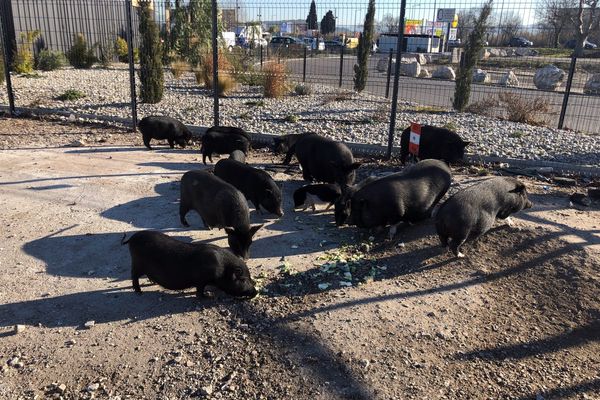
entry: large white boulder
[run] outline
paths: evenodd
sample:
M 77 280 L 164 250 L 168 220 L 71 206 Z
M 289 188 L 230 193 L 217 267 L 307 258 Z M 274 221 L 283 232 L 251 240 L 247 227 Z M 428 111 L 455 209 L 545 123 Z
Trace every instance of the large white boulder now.
M 456 76 L 455 72 L 452 67 L 446 66 L 440 66 L 434 70 L 432 74 L 432 78 L 438 79 L 451 80 L 455 80 Z
M 477 69 L 473 71 L 473 73 L 472 82 L 477 83 L 490 83 L 491 79 L 490 75 L 485 71 L 481 69 Z
M 600 74 L 596 73 L 598 74 L 594 74 L 589 78 L 584 86 L 584 93 L 589 94 L 596 95 L 600 95 Z
M 535 85 L 538 89 L 547 90 L 555 90 L 560 87 L 564 80 L 566 76 L 565 71 L 559 68 L 551 64 L 537 70 L 534 76 L 533 80 Z
M 512 87 L 517 87 L 521 84 L 520 83 L 517 77 L 512 70 L 506 73 L 501 77 L 499 81 L 499 85 L 503 86 Z

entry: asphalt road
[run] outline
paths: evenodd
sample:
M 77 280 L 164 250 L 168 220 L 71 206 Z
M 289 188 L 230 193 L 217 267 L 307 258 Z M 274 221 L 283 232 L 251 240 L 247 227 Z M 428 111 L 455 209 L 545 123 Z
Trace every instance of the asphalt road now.
M 455 82 L 401 76 L 399 80 L 399 99 L 426 105 L 444 108 L 451 108 Z M 564 123 L 564 127 L 591 133 L 600 133 L 600 96 L 587 96 L 573 90 L 570 96 Z M 564 95 L 562 92 L 554 92 L 542 91 L 531 88 L 511 88 L 489 85 L 473 84 L 471 102 L 476 101 L 508 91 L 517 95 L 533 98 L 541 96 L 547 100 L 550 106 L 550 114 L 546 118 L 550 126 L 557 126 Z M 322 58 L 307 58 L 306 63 L 306 81 L 311 82 L 338 86 L 340 73 L 340 56 Z M 387 79 L 385 73 L 377 72 L 376 67 L 378 57 L 371 57 L 369 63 L 369 74 L 366 91 L 379 96 L 385 96 Z M 343 60 L 342 89 L 353 89 L 353 67 L 356 61 L 356 57 L 351 55 L 345 55 Z M 303 77 L 303 59 L 294 59 L 286 61 L 294 81 L 301 81 Z M 392 75 L 389 93 L 391 99 L 393 81 Z

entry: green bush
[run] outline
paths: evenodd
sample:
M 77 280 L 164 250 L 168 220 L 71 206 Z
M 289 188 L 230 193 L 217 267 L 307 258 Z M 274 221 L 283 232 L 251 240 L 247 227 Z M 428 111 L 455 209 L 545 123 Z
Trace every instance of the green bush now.
M 162 99 L 164 87 L 164 75 L 162 61 L 162 50 L 159 35 L 159 29 L 153 17 L 153 12 L 150 8 L 150 2 L 140 2 L 139 13 L 139 28 L 141 40 L 140 61 L 140 71 L 139 73 L 141 84 L 140 96 L 143 103 L 158 103 Z
M 118 38 L 115 41 L 115 51 L 119 61 L 121 62 L 128 63 L 128 45 L 126 40 L 120 37 L 116 37 Z
M 295 86 L 294 91 L 297 95 L 308 95 L 312 94 L 313 91 L 311 86 L 309 85 L 303 84 L 299 84 Z
M 23 32 L 22 32 L 20 36 L 21 45 L 16 51 L 14 55 L 12 67 L 15 72 L 21 74 L 29 74 L 33 71 L 35 63 L 32 49 L 34 40 L 40 35 L 40 30 Z
M 114 60 L 115 55 L 115 51 L 112 45 L 103 42 L 99 44 L 99 62 L 103 68 L 109 68 Z
M 56 97 L 57 100 L 66 101 L 72 101 L 81 99 L 86 97 L 86 94 L 78 90 L 74 89 L 69 89 L 62 94 Z
M 52 71 L 61 68 L 65 63 L 65 58 L 63 54 L 59 52 L 48 50 L 42 50 L 38 56 L 37 65 L 37 69 L 44 71 Z
M 87 69 L 91 68 L 93 64 L 97 61 L 96 57 L 94 53 L 94 46 L 89 47 L 85 38 L 82 33 L 77 33 L 79 34 L 74 35 L 74 41 L 72 46 L 68 52 L 67 55 L 69 62 L 74 68 L 83 69 Z

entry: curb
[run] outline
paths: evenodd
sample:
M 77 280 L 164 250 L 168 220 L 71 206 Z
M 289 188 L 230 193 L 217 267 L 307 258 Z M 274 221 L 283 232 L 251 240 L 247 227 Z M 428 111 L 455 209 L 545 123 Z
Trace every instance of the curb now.
M 471 164 L 507 163 L 510 167 L 525 168 L 536 168 L 551 167 L 555 173 L 564 174 L 572 174 L 590 177 L 600 177 L 600 167 L 584 165 L 577 165 L 559 162 L 539 160 L 524 160 L 508 158 L 467 154 L 466 159 Z M 66 111 L 51 109 L 35 109 L 20 107 L 16 107 L 17 114 L 46 115 L 58 115 L 66 117 L 73 115 L 77 118 L 82 118 L 109 123 L 118 123 L 130 127 L 132 122 L 130 118 L 100 116 L 91 114 L 76 114 Z M 362 156 L 382 157 L 386 155 L 387 151 L 387 147 L 373 144 L 366 144 L 345 142 L 355 155 Z M 252 136 L 252 143 L 261 146 L 270 145 L 273 138 L 279 136 L 274 134 L 257 133 L 249 132 Z M 203 135 L 209 127 L 190 125 L 186 125 L 193 133 L 199 136 Z M 394 146 L 392 150 L 392 155 L 398 155 L 400 151 L 399 147 Z M 0 105 L 0 109 L 9 113 L 9 106 Z

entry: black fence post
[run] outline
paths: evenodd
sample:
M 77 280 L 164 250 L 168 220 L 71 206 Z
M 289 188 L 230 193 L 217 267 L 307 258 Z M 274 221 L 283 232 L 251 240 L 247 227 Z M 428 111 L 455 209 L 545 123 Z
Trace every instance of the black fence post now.
M 126 0 L 125 4 L 127 21 L 127 30 L 128 52 L 129 71 L 130 83 L 130 94 L 132 117 L 132 129 L 134 133 L 137 128 L 137 99 L 135 79 L 135 70 L 133 48 L 133 27 L 132 4 L 131 0 Z
M 572 55 L 569 71 L 569 73 L 564 94 L 558 125 L 558 129 L 563 129 L 566 112 L 570 95 L 571 87 L 576 65 L 577 57 L 574 55 Z
M 397 106 L 399 86 L 399 80 L 401 60 L 402 50 L 404 39 L 404 30 L 405 20 L 404 22 L 406 7 L 406 0 L 401 0 L 401 5 L 396 54 L 396 58 L 394 82 L 391 111 L 388 138 L 388 147 L 386 156 L 387 160 L 391 158 L 392 152 L 396 120 Z
M 385 97 L 386 99 L 389 98 L 389 94 L 391 75 L 391 70 L 393 55 L 393 49 L 390 48 L 388 63 L 387 74 Z
M 0 38 L 2 41 L 2 46 L 4 70 L 9 106 L 10 114 L 14 116 L 16 114 L 14 98 L 14 94 L 12 88 L 12 84 L 10 72 L 9 49 L 9 45 L 10 39 L 7 33 L 7 22 L 8 14 L 6 10 L 7 8 L 7 4 L 10 5 L 10 1 L 3 1 L 0 5 Z
M 340 89 L 342 87 L 343 69 L 343 64 L 344 52 L 345 46 L 342 46 L 341 49 L 340 58 L 339 77 L 339 85 Z
M 218 17 L 217 0 L 212 0 L 212 46 L 213 68 L 213 95 L 214 103 L 213 109 L 214 117 L 214 126 L 219 126 L 219 104 L 218 81 L 218 70 L 219 66 L 218 61 L 218 34 L 217 30 L 218 24 Z
M 304 46 L 303 64 L 303 84 L 306 80 L 306 73 L 307 55 L 307 48 L 308 47 Z
M 262 71 L 263 65 L 263 46 L 261 43 L 260 48 L 260 67 Z

